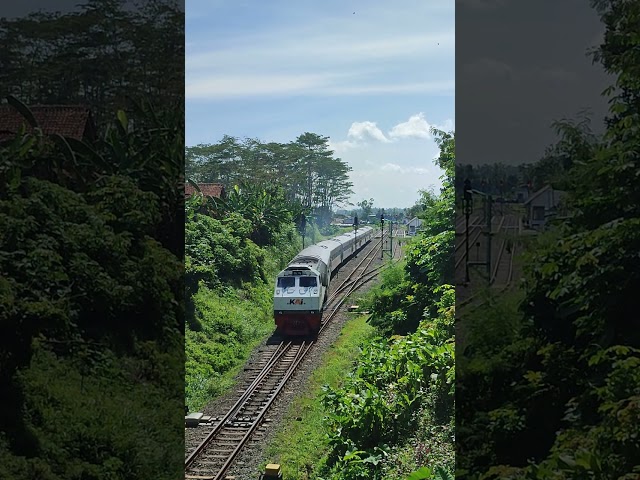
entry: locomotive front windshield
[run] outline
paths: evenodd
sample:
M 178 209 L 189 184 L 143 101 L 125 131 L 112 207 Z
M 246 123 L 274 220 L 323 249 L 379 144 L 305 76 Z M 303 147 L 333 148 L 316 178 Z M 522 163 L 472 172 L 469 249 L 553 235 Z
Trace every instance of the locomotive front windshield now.
M 277 287 L 280 288 L 288 288 L 295 287 L 295 277 L 278 277 L 277 283 Z
M 300 287 L 316 287 L 317 285 L 316 277 L 300 277 L 299 283 Z

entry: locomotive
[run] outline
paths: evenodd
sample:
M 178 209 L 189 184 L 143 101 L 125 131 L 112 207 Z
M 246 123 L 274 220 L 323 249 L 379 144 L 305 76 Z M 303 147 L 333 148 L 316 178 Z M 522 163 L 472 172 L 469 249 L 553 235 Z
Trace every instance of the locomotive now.
M 323 310 L 328 296 L 329 284 L 337 268 L 373 239 L 373 227 L 363 227 L 354 232 L 350 232 L 310 246 L 304 249 L 278 274 L 274 291 L 274 317 L 276 325 L 276 333 L 285 336 L 298 336 L 317 335 L 320 328 Z

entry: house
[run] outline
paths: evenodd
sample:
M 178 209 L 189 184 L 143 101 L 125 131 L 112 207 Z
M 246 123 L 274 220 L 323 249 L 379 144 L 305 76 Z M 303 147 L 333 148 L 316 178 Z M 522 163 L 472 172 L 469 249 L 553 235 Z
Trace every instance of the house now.
M 551 185 L 547 185 L 530 196 L 524 203 L 526 210 L 526 220 L 530 228 L 538 229 L 544 227 L 549 217 L 556 215 L 563 209 L 562 202 L 567 192 L 553 189 Z
M 334 225 L 341 225 L 347 222 L 347 215 L 341 214 L 336 214 L 335 216 L 334 214 L 333 220 L 331 223 Z
M 519 203 L 523 203 L 527 201 L 529 196 L 529 186 L 526 184 L 522 185 L 520 185 L 516 190 L 516 201 Z
M 406 223 L 407 231 L 407 235 L 411 236 L 415 235 L 420 229 L 422 225 L 422 221 L 417 217 L 415 217 Z
M 225 192 L 224 185 L 219 183 L 197 183 L 198 187 L 204 196 L 210 196 L 218 198 L 221 198 L 225 196 Z M 189 183 L 185 183 L 185 199 L 187 199 L 197 192 L 194 186 Z
M 75 139 L 92 141 L 96 138 L 97 130 L 89 107 L 81 105 L 34 105 L 28 107 L 44 134 L 57 134 Z M 34 131 L 22 114 L 11 105 L 3 104 L 0 108 L 0 142 L 14 137 L 24 125 L 28 133 Z

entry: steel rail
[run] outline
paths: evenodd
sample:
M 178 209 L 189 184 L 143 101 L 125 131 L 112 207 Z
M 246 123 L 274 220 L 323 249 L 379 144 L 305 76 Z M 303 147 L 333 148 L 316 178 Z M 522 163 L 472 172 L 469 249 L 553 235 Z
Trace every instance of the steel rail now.
M 281 342 L 277 349 L 250 385 L 245 390 L 241 396 L 212 430 L 205 438 L 192 452 L 185 461 L 185 470 L 189 468 L 198 456 L 206 447 L 211 440 L 224 426 L 229 419 L 238 412 L 241 407 L 254 392 L 261 381 L 267 376 L 282 357 L 288 350 L 293 342 L 288 342 L 285 347 L 285 342 Z

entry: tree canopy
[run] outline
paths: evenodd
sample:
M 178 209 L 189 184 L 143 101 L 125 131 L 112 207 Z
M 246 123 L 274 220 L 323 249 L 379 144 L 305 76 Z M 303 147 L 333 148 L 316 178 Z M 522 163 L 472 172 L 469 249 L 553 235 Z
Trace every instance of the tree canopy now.
M 244 184 L 271 185 L 280 187 L 289 203 L 303 205 L 308 213 L 313 212 L 319 224 L 329 224 L 331 212 L 334 208 L 345 203 L 352 193 L 349 175 L 351 168 L 339 158 L 334 157 L 328 145 L 329 138 L 308 132 L 299 136 L 295 141 L 283 144 L 273 142 L 264 143 L 256 139 L 246 139 L 242 140 L 226 135 L 217 144 L 203 144 L 186 148 L 186 176 L 199 183 L 221 182 L 231 189 L 235 185 Z

